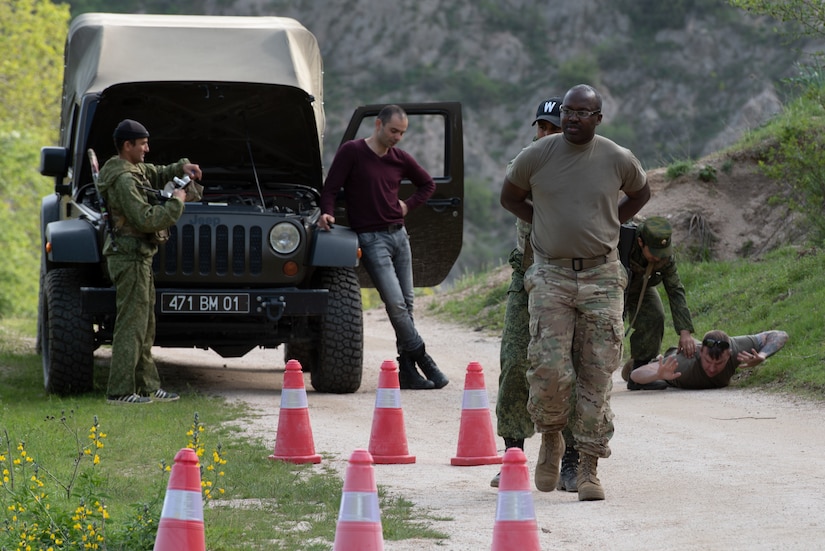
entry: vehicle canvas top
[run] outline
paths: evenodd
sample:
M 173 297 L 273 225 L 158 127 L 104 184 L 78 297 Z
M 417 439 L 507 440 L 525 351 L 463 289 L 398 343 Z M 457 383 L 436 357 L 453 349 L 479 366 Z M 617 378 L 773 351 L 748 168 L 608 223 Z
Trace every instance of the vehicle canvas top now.
M 177 16 L 87 13 L 75 18 L 69 30 L 66 47 L 61 146 L 73 143 L 71 133 L 87 125 L 89 134 L 76 136 L 104 159 L 114 152 L 110 133 L 123 117 L 141 121 L 151 132 L 151 162 L 165 164 L 185 155 L 205 166 L 247 166 L 254 162 L 269 175 L 300 175 L 301 181 L 291 181 L 320 188 L 319 162 L 324 130 L 322 60 L 315 36 L 294 19 L 278 17 Z M 71 122 L 79 104 L 97 100 L 99 104 L 87 110 L 93 114 L 91 120 Z M 77 147 L 79 155 L 86 149 Z

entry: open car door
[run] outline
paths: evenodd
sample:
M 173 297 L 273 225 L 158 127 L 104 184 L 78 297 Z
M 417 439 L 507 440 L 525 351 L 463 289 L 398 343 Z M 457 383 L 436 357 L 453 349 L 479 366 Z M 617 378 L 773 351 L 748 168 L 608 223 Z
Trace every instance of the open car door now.
M 412 252 L 414 285 L 418 287 L 431 287 L 443 282 L 456 261 L 462 247 L 464 182 L 463 137 L 461 106 L 459 102 L 398 104 L 407 112 L 409 123 L 408 129 L 398 147 L 410 153 L 435 181 L 436 189 L 426 204 L 410 212 L 405 219 L 405 225 L 409 234 Z M 369 137 L 373 131 L 376 116 L 385 104 L 360 106 L 355 112 L 341 142 Z M 338 224 L 349 226 L 342 194 L 336 203 L 334 215 Z M 403 180 L 399 194 L 402 200 L 412 195 L 415 189 L 411 182 Z M 359 279 L 363 287 L 374 287 L 365 270 L 359 267 Z

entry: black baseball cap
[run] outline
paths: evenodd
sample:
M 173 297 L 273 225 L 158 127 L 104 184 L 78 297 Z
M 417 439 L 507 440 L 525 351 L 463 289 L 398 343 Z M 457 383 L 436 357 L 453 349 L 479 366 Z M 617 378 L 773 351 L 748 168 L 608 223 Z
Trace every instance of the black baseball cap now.
M 560 97 L 552 97 L 541 102 L 538 107 L 535 120 L 532 124 L 534 126 L 540 120 L 548 121 L 558 127 L 561 127 L 560 114 L 560 110 L 563 99 Z

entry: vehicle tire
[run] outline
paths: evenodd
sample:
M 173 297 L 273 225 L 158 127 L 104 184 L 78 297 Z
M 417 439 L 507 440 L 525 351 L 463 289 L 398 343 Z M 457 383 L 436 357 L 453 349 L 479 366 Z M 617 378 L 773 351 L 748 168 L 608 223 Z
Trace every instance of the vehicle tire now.
M 315 361 L 311 362 L 311 383 L 314 389 L 319 392 L 344 394 L 357 391 L 361 383 L 363 363 L 363 320 L 360 287 L 355 270 L 351 268 L 332 268 L 323 270 L 320 276 L 319 287 L 329 290 L 327 314 L 319 319 L 320 329 L 318 341 L 312 346 Z
M 44 383 L 47 392 L 63 395 L 83 393 L 92 390 L 94 365 L 94 332 L 92 324 L 88 317 L 81 314 L 81 301 L 80 290 L 83 279 L 80 270 L 69 268 L 53 269 L 45 275 L 39 314 L 41 349 Z
M 285 344 L 284 352 L 284 362 L 295 359 L 301 364 L 303 372 L 311 372 L 318 362 L 317 354 L 313 353 L 316 346 L 314 342 L 308 341 L 296 341 Z

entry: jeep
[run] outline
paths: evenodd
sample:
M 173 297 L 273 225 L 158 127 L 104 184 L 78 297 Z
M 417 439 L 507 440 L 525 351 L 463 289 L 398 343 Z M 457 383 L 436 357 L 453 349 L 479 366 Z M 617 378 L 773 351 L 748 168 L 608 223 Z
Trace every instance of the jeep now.
M 115 153 L 112 132 L 121 119 L 141 121 L 151 132 L 147 162 L 167 165 L 184 156 L 202 167 L 202 199 L 189 204 L 153 260 L 156 294 L 156 346 L 210 349 L 223 357 L 240 357 L 257 347 L 274 348 L 284 345 L 284 359 L 298 359 L 318 392 L 351 393 L 360 388 L 363 366 L 363 329 L 361 286 L 371 286 L 358 261 L 357 235 L 346 227 L 346 204 L 336 204 L 337 225 L 329 232 L 317 230 L 319 193 L 324 179 L 323 146 L 325 123 L 322 83 L 322 63 L 316 38 L 300 23 L 290 18 L 135 15 L 88 13 L 73 19 L 67 36 L 59 145 L 41 148 L 40 173 L 54 179 L 54 193 L 41 199 L 41 256 L 38 339 L 46 391 L 62 394 L 87 392 L 94 386 L 94 350 L 111 343 L 115 321 L 115 293 L 101 252 L 109 224 L 97 190 L 89 151 L 95 152 L 102 162 Z M 460 104 L 448 103 L 401 103 L 410 116 L 409 139 L 403 144 L 433 176 L 438 186 L 428 205 L 412 211 L 407 223 L 415 259 L 414 274 L 417 287 L 441 284 L 460 253 L 463 224 L 463 142 Z M 369 134 L 380 104 L 358 107 L 341 141 Z M 411 195 L 413 185 L 402 183 L 402 198 Z

